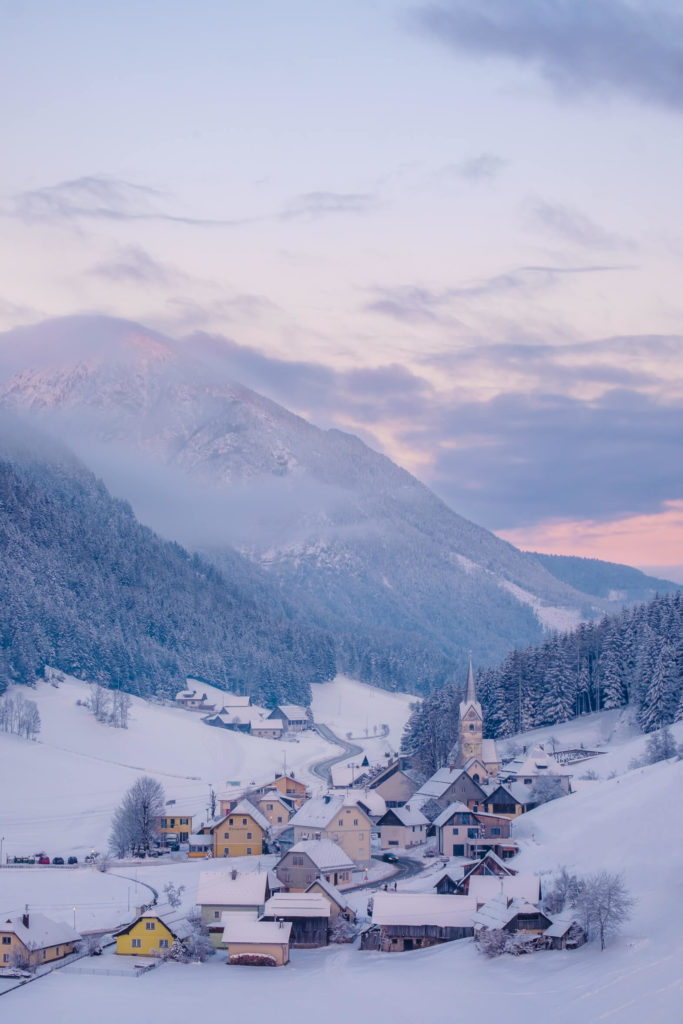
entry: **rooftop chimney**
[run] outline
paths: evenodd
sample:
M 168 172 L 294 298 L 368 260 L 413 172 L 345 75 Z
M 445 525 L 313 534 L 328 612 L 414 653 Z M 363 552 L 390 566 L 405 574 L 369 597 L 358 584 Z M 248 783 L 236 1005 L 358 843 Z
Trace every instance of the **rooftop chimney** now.
M 22 917 L 22 923 L 25 928 L 29 929 L 29 920 L 28 905 L 25 905 L 25 911 Z

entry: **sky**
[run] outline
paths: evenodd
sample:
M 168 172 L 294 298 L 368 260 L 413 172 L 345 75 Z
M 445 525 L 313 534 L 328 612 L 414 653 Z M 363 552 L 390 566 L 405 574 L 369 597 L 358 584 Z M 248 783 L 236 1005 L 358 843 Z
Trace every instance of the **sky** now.
M 249 4 L 225 0 L 124 0 L 106 5 L 80 0 L 0 0 L 0 106 L 5 156 L 0 165 L 0 329 L 79 312 L 129 318 L 178 338 L 207 333 L 222 338 L 238 379 L 319 424 L 352 431 L 417 475 L 459 512 L 526 549 L 604 558 L 645 567 L 683 581 L 683 223 L 679 191 L 683 170 L 683 11 L 673 0 L 442 0 L 433 4 L 400 0 L 253 0 Z

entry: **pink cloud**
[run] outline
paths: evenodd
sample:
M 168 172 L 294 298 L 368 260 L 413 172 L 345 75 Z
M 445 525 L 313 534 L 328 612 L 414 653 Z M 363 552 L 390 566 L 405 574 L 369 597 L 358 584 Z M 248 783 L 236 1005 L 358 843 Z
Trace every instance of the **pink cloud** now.
M 666 568 L 683 561 L 683 499 L 665 501 L 661 512 L 633 516 L 606 522 L 591 520 L 567 520 L 551 519 L 531 527 L 497 531 L 500 537 L 524 549 L 545 553 L 597 558 L 609 561 L 641 566 Z

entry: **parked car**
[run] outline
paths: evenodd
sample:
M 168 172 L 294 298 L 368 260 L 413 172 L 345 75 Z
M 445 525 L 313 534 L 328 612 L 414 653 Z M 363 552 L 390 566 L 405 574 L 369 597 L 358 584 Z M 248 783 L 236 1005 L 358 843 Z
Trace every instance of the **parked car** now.
M 38 859 L 38 863 L 42 865 L 49 865 L 50 863 L 50 859 L 49 857 L 45 855 L 41 855 Z
M 391 851 L 386 851 L 383 856 L 383 861 L 390 863 L 398 863 L 400 857 L 396 853 Z
M 67 862 L 69 865 L 76 864 L 78 863 L 78 859 L 77 857 L 72 855 L 73 856 L 69 856 Z
M 64 858 L 60 856 L 59 856 L 52 858 L 52 864 L 55 865 L 64 865 Z

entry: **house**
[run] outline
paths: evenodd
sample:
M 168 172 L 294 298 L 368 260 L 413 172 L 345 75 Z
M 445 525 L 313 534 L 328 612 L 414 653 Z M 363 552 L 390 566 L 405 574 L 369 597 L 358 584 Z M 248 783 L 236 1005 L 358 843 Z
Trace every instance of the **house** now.
M 473 780 L 464 769 L 450 765 L 436 771 L 417 791 L 411 801 L 411 805 L 421 806 L 432 799 L 444 809 L 457 800 L 465 804 L 471 809 L 478 810 L 484 808 L 486 794 L 482 786 Z
M 208 927 L 212 944 L 220 947 L 222 942 L 223 926 L 221 922 L 222 914 L 238 912 L 250 912 L 256 915 L 261 915 L 270 896 L 268 872 L 241 872 L 236 869 L 224 872 L 202 872 L 199 877 L 197 901 L 200 907 L 202 923 Z
M 500 773 L 501 781 L 521 783 L 532 788 L 540 777 L 552 777 L 558 780 L 558 785 L 564 794 L 571 793 L 571 782 L 572 774 L 566 766 L 560 763 L 551 755 L 545 752 L 541 745 L 537 745 L 528 753 L 507 763 Z
M 587 940 L 586 932 L 577 919 L 575 912 L 571 911 L 565 911 L 555 916 L 551 924 L 545 931 L 546 947 L 550 949 L 574 949 L 584 944 Z
M 476 910 L 476 901 L 468 896 L 379 892 L 373 897 L 372 926 L 361 935 L 361 949 L 375 949 L 387 952 L 395 952 L 427 947 L 470 936 L 474 933 L 473 921 Z
M 62 922 L 56 922 L 42 914 L 27 911 L 22 915 L 0 921 L 0 967 L 26 965 L 33 967 L 66 957 L 73 952 L 81 937 L 73 928 Z
M 447 869 L 437 880 L 433 887 L 438 894 L 462 894 L 461 884 L 462 882 L 462 869 L 454 868 L 456 869 Z
M 370 779 L 367 786 L 381 795 L 385 801 L 387 808 L 404 806 L 419 788 L 417 782 L 406 773 L 400 766 L 400 760 L 394 760 Z
M 521 898 L 513 898 L 503 893 L 499 893 L 478 909 L 474 917 L 475 938 L 484 929 L 497 929 L 512 933 L 521 933 L 529 935 L 541 935 L 553 922 L 536 906 Z
M 328 881 L 323 876 L 312 882 L 305 891 L 309 892 L 322 894 L 328 901 L 330 905 L 330 921 L 340 916 L 351 922 L 355 922 L 356 918 L 355 912 L 345 901 L 342 894 Z
M 234 913 L 225 915 L 225 924 L 220 945 L 228 950 L 227 963 L 235 965 L 258 962 L 252 958 L 272 958 L 273 965 L 282 966 L 289 962 L 289 949 L 292 926 L 291 922 L 259 920 L 254 913 Z
M 232 731 L 247 733 L 251 732 L 251 722 L 250 717 L 246 717 L 243 709 L 231 709 L 227 712 L 224 708 L 223 711 L 208 715 L 203 718 L 203 722 L 209 726 L 226 729 Z
M 264 844 L 269 832 L 270 824 L 266 817 L 247 800 L 243 799 L 219 821 L 209 827 L 214 838 L 213 857 L 260 856 L 264 851 Z
M 175 813 L 172 815 L 167 814 L 159 817 L 159 831 L 162 835 L 162 841 L 167 835 L 177 836 L 178 842 L 183 843 L 187 843 L 192 832 L 192 815 L 183 814 L 181 815 Z
M 306 891 L 314 880 L 321 878 L 334 886 L 351 883 L 354 863 L 339 845 L 328 839 L 311 839 L 298 842 L 282 856 L 274 871 L 286 891 Z
M 439 853 L 447 857 L 474 857 L 480 834 L 479 824 L 474 813 L 463 802 L 453 802 L 433 821 L 437 836 Z
M 389 808 L 377 823 L 380 830 L 380 842 L 382 850 L 394 846 L 405 848 L 425 843 L 429 821 L 418 809 L 412 808 L 410 804 Z
M 538 876 L 522 875 L 513 875 L 500 877 L 493 875 L 472 875 L 468 880 L 468 894 L 476 899 L 478 908 L 485 904 L 495 896 L 501 893 L 512 899 L 520 899 L 532 904 L 537 904 L 541 896 L 540 880 Z
M 284 892 L 272 896 L 266 903 L 263 919 L 275 921 L 280 920 L 291 923 L 292 927 L 290 941 L 291 947 L 312 948 L 328 945 L 328 927 L 331 913 L 329 900 L 322 894 L 315 892 L 306 893 Z
M 117 930 L 113 934 L 116 939 L 116 954 L 127 955 L 150 956 L 154 954 L 163 954 L 168 952 L 176 939 L 186 943 L 192 932 L 191 926 L 183 913 L 169 905 L 161 905 L 152 907 L 140 913 L 131 923 Z
M 188 856 L 191 858 L 203 857 L 208 858 L 213 856 L 213 851 L 214 839 L 212 834 L 202 834 L 190 835 L 188 841 Z
M 176 694 L 175 701 L 177 705 L 193 711 L 201 711 L 206 712 L 215 710 L 216 705 L 208 702 L 206 693 L 199 694 L 197 690 L 186 690 Z
M 270 718 L 256 722 L 252 721 L 250 727 L 250 732 L 252 736 L 259 738 L 277 739 L 281 738 L 285 730 L 284 724 L 282 720 Z
M 508 863 L 498 856 L 493 850 L 489 849 L 481 858 L 473 863 L 464 865 L 459 887 L 457 891 L 468 894 L 469 890 L 469 882 L 472 877 L 482 875 L 500 878 L 516 875 L 517 871 L 511 868 Z
M 275 790 L 288 799 L 293 801 L 296 807 L 300 807 L 308 797 L 309 795 L 306 785 L 295 778 L 293 774 L 288 774 L 277 774 L 273 780 L 258 788 L 255 792 L 260 796 L 265 796 L 271 790 Z
M 308 839 L 329 839 L 338 844 L 357 866 L 367 866 L 371 861 L 371 838 L 372 822 L 366 812 L 344 795 L 330 794 L 312 799 L 302 806 L 289 821 L 294 830 L 295 843 Z
M 500 783 L 491 789 L 485 800 L 485 812 L 513 818 L 527 811 L 530 797 L 528 787 L 521 784 L 513 783 L 504 785 Z
M 307 730 L 310 726 L 310 720 L 308 711 L 305 707 L 293 705 L 280 705 L 274 709 L 268 717 L 275 720 L 280 720 L 284 726 L 286 732 L 298 732 Z
M 259 799 L 257 804 L 258 808 L 272 826 L 282 826 L 288 823 L 293 813 L 293 808 L 290 801 L 283 797 L 277 790 L 273 790 L 263 796 Z

